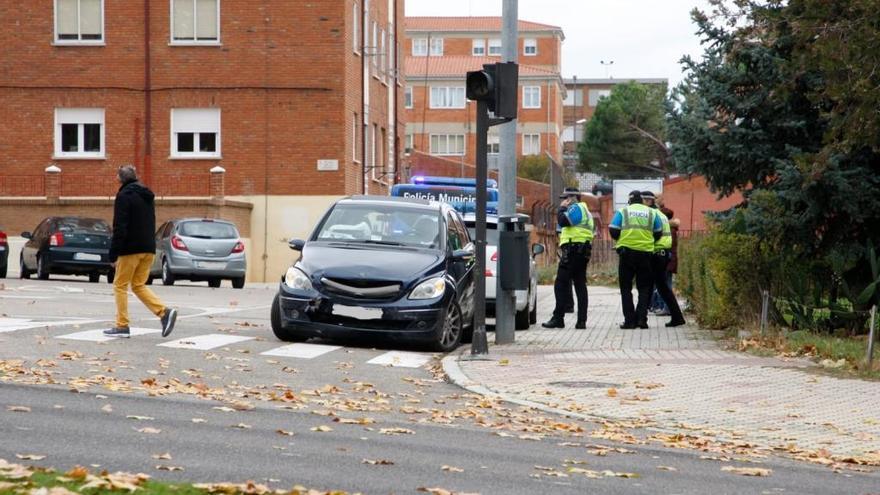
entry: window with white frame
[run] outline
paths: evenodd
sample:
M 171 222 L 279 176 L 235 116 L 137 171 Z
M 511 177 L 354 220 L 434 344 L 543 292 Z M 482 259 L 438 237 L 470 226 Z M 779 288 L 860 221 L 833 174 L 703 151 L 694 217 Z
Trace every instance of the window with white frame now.
M 404 104 L 405 108 L 409 109 L 413 108 L 413 90 L 412 86 L 406 86 L 404 93 Z
M 103 0 L 55 0 L 55 42 L 61 44 L 86 44 L 91 43 L 100 44 L 104 42 L 103 30 L 104 18 L 103 14 L 104 6 Z
M 221 154 L 221 129 L 220 108 L 179 108 L 171 110 L 171 157 L 176 158 L 219 158 Z
M 427 38 L 412 38 L 412 56 L 427 56 L 428 52 L 428 43 Z
M 465 155 L 465 138 L 464 134 L 432 134 L 430 137 L 430 153 L 434 155 Z
M 443 38 L 431 38 L 430 45 L 430 56 L 442 56 L 444 49 L 444 42 Z
M 564 106 L 583 106 L 583 89 L 567 89 L 566 96 L 563 102 Z
M 487 135 L 488 153 L 490 155 L 496 155 L 500 153 L 500 135 Z
M 369 53 L 371 55 L 372 61 L 373 66 L 378 68 L 379 59 L 378 46 L 378 38 L 379 34 L 378 25 L 376 21 L 372 21 L 372 38 L 371 49 Z
M 382 80 L 386 81 L 387 72 L 386 43 L 386 33 L 384 29 L 382 29 L 380 37 L 380 43 L 379 52 L 376 57 L 380 59 L 379 67 L 380 71 Z
M 523 52 L 525 56 L 537 56 L 537 39 L 533 38 L 525 38 L 524 41 L 524 48 Z
M 465 87 L 431 87 L 430 102 L 430 108 L 435 109 L 451 108 L 458 109 L 465 108 Z
M 590 89 L 589 92 L 589 107 L 596 107 L 601 99 L 610 96 L 612 90 L 608 89 Z
M 472 42 L 472 56 L 486 56 L 486 43 L 484 39 L 474 39 Z
M 353 50 L 355 53 L 359 53 L 359 39 L 358 35 L 359 29 L 359 7 L 356 1 L 353 5 L 353 32 L 352 36 L 353 44 Z
M 523 108 L 528 109 L 532 109 L 541 108 L 541 86 L 523 86 Z
M 220 20 L 220 0 L 171 0 L 171 23 L 172 43 L 179 44 L 196 44 L 200 43 L 215 44 L 219 42 Z
M 56 108 L 55 113 L 55 158 L 104 158 L 105 152 L 105 113 L 103 108 Z
M 522 134 L 522 155 L 537 155 L 541 153 L 540 144 L 540 134 Z
M 488 55 L 493 56 L 500 56 L 502 52 L 502 43 L 500 38 L 494 38 L 488 40 Z
M 352 131 L 352 156 L 354 162 L 358 162 L 358 133 L 359 125 L 358 114 L 353 112 Z
M 377 154 L 380 158 L 382 153 L 378 150 L 378 125 L 374 124 L 372 132 L 371 159 L 371 175 L 373 179 L 377 179 L 377 169 L 379 168 L 379 164 L 377 161 Z
M 409 154 L 412 152 L 414 143 L 414 138 L 413 134 L 406 134 L 405 139 L 405 145 L 404 152 L 405 154 Z

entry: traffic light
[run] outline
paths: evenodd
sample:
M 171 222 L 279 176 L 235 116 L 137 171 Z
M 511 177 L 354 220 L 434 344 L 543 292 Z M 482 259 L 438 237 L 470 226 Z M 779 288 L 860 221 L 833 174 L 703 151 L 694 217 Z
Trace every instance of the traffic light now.
M 515 119 L 517 114 L 518 84 L 518 64 L 510 62 L 505 63 L 487 64 L 483 65 L 483 70 L 468 72 L 466 78 L 466 97 L 471 100 L 486 102 L 488 109 L 498 118 L 510 120 Z

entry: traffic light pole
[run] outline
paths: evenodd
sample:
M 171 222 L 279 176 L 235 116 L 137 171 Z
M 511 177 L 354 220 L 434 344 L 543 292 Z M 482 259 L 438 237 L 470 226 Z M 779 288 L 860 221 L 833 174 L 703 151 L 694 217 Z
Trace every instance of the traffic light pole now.
M 487 138 L 489 125 L 488 108 L 486 101 L 477 100 L 476 123 L 476 226 L 474 279 L 475 283 L 474 314 L 474 325 L 471 352 L 471 356 L 485 355 L 489 353 L 485 321 L 485 277 L 486 255 L 486 214 L 487 192 Z
M 516 140 L 516 120 L 499 125 L 500 151 L 498 172 L 499 184 L 499 193 L 498 212 L 499 216 L 511 216 L 516 214 L 517 177 Z M 509 262 L 512 256 L 499 245 L 496 281 L 495 342 L 499 344 L 513 343 L 515 339 L 515 325 L 516 299 L 514 290 L 502 288 L 501 281 L 501 272 L 507 270 L 521 270 L 529 268 L 515 266 Z M 503 0 L 502 17 L 502 57 L 505 62 L 517 63 L 518 53 L 518 0 Z

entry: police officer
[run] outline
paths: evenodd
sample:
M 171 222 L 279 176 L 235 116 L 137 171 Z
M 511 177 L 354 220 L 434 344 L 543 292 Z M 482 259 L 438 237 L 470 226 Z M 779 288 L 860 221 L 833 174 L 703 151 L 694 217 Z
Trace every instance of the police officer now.
M 674 327 L 684 325 L 685 321 L 678 303 L 667 281 L 666 267 L 671 259 L 672 239 L 671 227 L 667 216 L 657 207 L 654 193 L 650 191 L 642 191 L 641 196 L 644 204 L 652 209 L 660 219 L 662 226 L 661 238 L 655 242 L 652 263 L 653 283 L 668 309 L 672 318 L 665 326 Z
M 563 199 L 558 209 L 557 219 L 560 226 L 559 243 L 561 254 L 554 286 L 555 306 L 551 319 L 541 324 L 545 328 L 564 328 L 564 317 L 570 297 L 572 282 L 577 299 L 577 314 L 576 329 L 586 329 L 588 298 L 586 279 L 586 269 L 591 256 L 594 233 L 594 221 L 586 203 L 581 201 L 581 192 L 576 188 L 567 187 L 559 198 Z
M 654 210 L 644 205 L 639 191 L 632 191 L 629 196 L 628 205 L 616 212 L 609 226 L 610 236 L 617 241 L 615 247 L 619 255 L 618 277 L 624 316 L 624 323 L 620 325 L 620 329 L 648 328 L 647 319 L 647 309 L 653 286 L 652 261 L 655 241 L 660 239 L 662 234 L 662 222 Z M 635 278 L 638 292 L 638 302 L 636 307 L 633 306 L 632 289 L 633 278 Z

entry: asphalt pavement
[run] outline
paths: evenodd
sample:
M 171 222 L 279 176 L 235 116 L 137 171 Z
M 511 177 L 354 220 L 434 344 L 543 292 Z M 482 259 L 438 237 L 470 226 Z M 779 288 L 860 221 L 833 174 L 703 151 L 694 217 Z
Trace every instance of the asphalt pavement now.
M 260 481 L 280 489 L 298 484 L 316 489 L 368 493 L 417 493 L 418 488 L 438 488 L 465 493 L 731 493 L 879 493 L 880 479 L 874 473 L 842 472 L 780 458 L 747 455 L 722 463 L 711 453 L 634 444 L 608 435 L 608 423 L 575 420 L 477 396 L 445 381 L 439 370 L 440 355 L 386 341 L 312 341 L 292 347 L 274 338 L 269 327 L 268 308 L 275 290 L 272 285 L 211 289 L 202 284 L 154 288 L 162 299 L 180 309 L 181 316 L 174 333 L 165 340 L 158 334 L 159 322 L 131 297 L 132 327 L 144 329 L 130 339 L 102 341 L 99 331 L 113 324 L 112 286 L 69 279 L 43 281 L 2 280 L 0 304 L 0 458 L 16 461 L 16 455 L 45 455 L 44 459 L 27 463 L 65 470 L 77 465 L 100 469 L 146 472 L 155 478 L 195 482 Z M 770 469 L 770 476 L 743 476 L 722 467 Z

